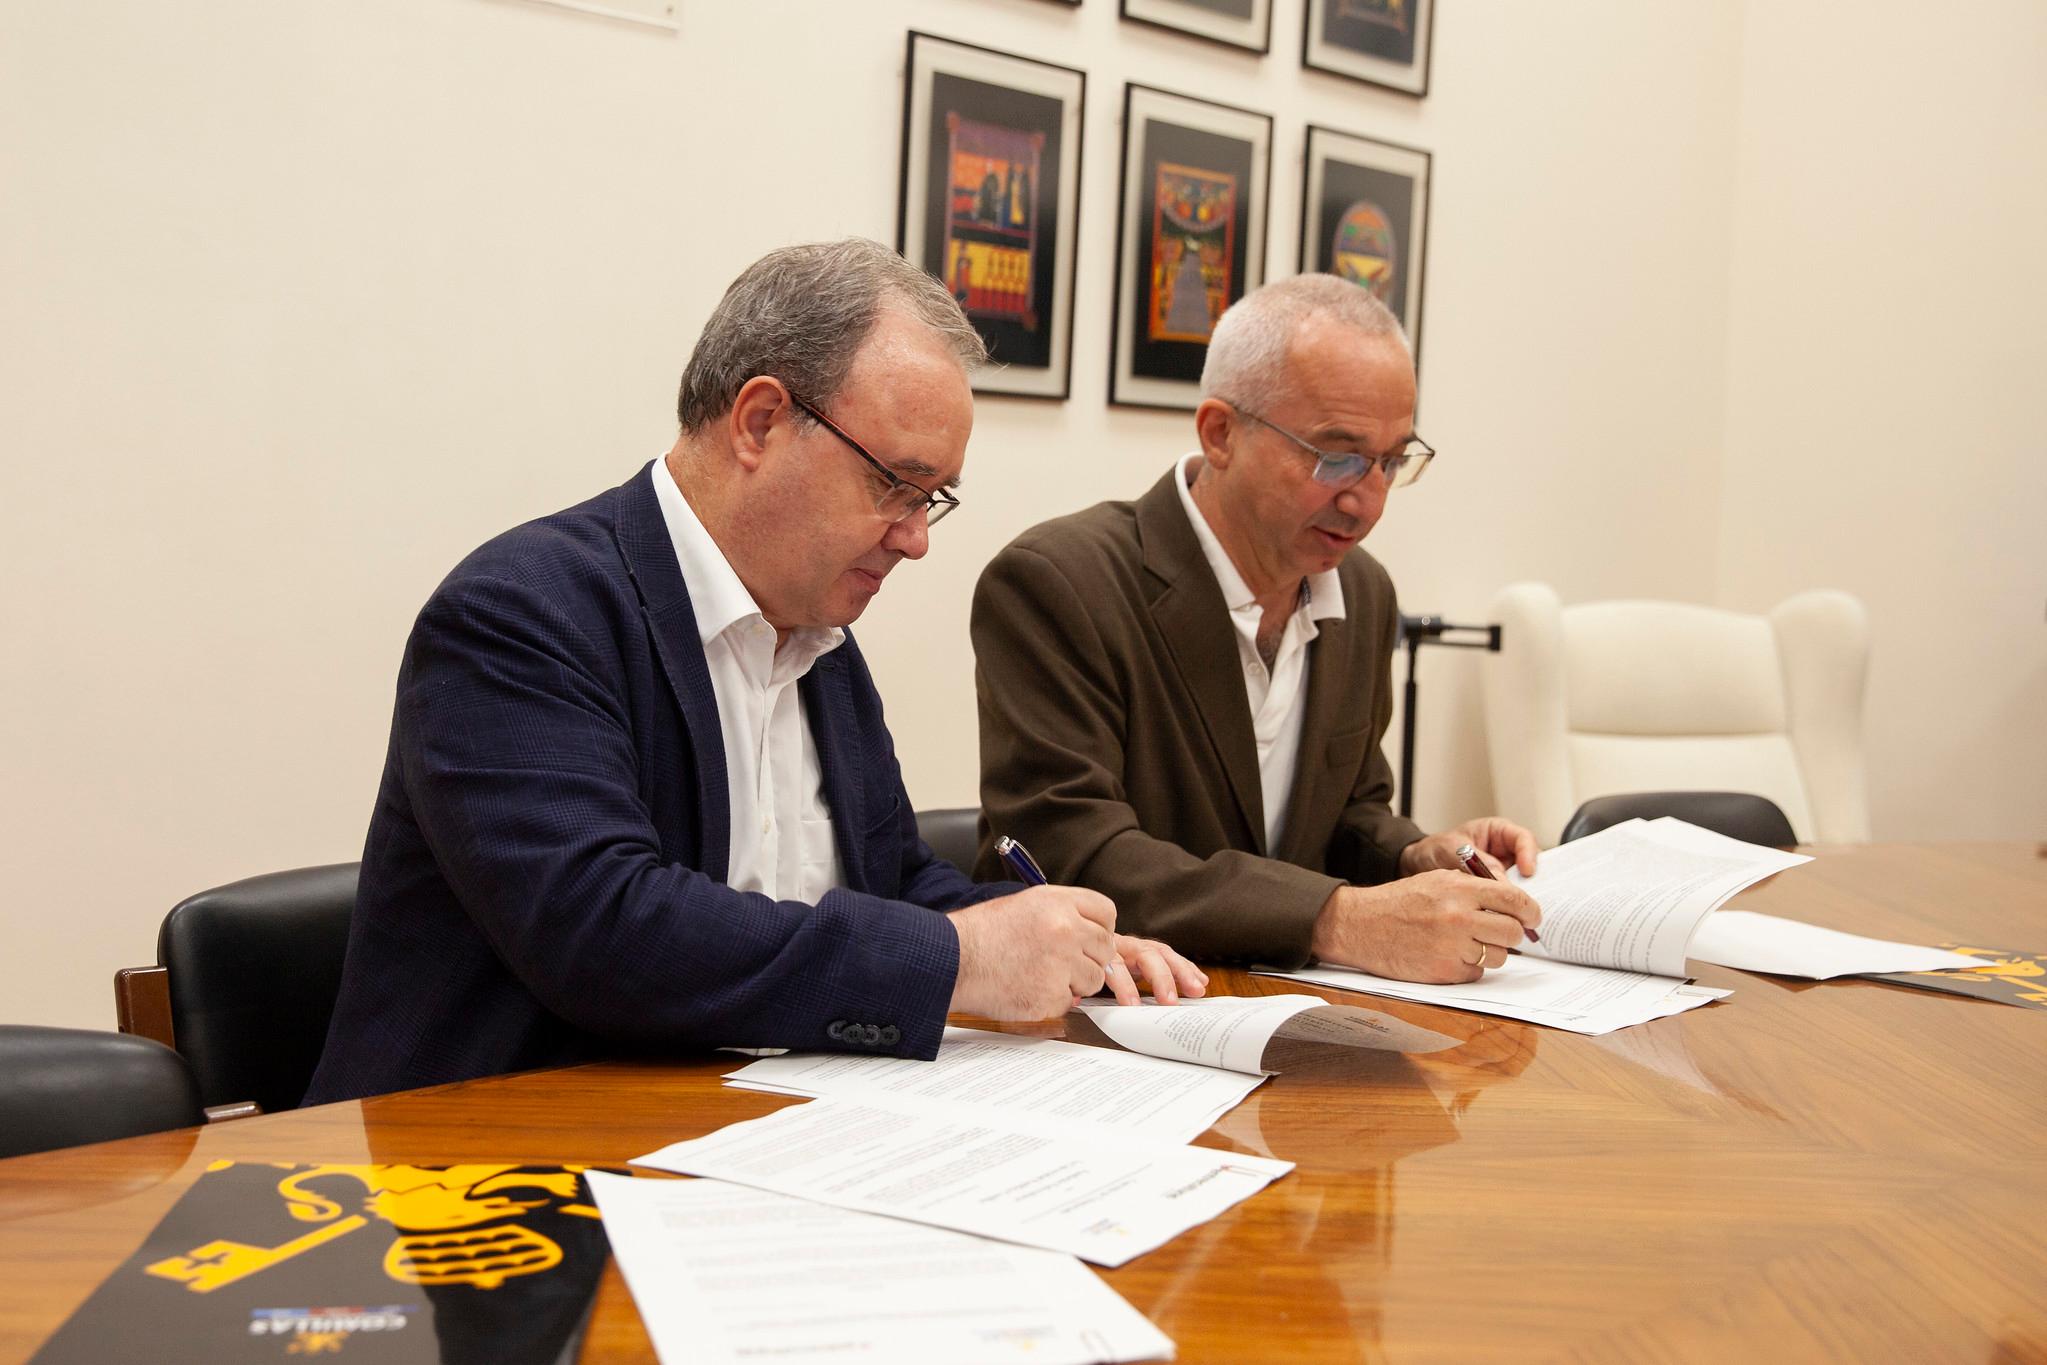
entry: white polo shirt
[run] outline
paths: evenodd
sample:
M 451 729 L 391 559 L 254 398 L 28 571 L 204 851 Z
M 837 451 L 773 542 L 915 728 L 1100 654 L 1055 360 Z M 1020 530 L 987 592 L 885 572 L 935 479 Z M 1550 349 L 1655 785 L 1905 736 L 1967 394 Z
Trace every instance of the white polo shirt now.
M 1262 611 L 1193 499 L 1190 485 L 1193 467 L 1200 456 L 1197 451 L 1180 459 L 1176 484 L 1180 500 L 1216 580 L 1234 628 L 1258 753 L 1267 855 L 1279 846 L 1297 766 L 1308 679 L 1307 646 L 1319 636 L 1319 620 L 1344 617 L 1346 609 L 1342 584 L 1335 569 L 1307 577 L 1295 609 L 1285 625 L 1273 666 L 1268 670 L 1256 646 Z
M 819 658 L 845 641 L 841 628 L 794 629 L 778 649 L 775 631 L 682 494 L 663 459 L 649 472 L 690 598 L 715 695 L 727 772 L 731 829 L 727 883 L 734 888 L 812 904 L 845 881 L 822 788 L 821 764 L 796 684 Z

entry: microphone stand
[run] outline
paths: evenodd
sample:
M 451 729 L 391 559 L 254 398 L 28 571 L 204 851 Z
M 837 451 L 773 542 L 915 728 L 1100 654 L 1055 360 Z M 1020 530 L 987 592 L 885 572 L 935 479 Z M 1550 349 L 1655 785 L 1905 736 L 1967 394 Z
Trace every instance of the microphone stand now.
M 1447 623 L 1439 616 L 1402 614 L 1399 619 L 1398 640 L 1406 642 L 1407 668 L 1403 696 L 1402 752 L 1398 787 L 1400 816 L 1412 818 L 1418 684 L 1416 676 L 1420 646 L 1426 644 L 1500 652 L 1502 627 L 1498 624 L 1466 625 Z M 1453 635 L 1480 638 L 1448 638 Z

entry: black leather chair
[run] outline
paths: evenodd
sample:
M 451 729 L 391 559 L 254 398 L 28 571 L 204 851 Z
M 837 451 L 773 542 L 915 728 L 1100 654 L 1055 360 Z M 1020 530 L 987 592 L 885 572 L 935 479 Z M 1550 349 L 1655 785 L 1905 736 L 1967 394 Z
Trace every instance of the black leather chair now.
M 1633 818 L 1651 819 L 1672 816 L 1732 838 L 1761 845 L 1789 848 L 1798 840 L 1782 809 L 1764 796 L 1735 792 L 1679 792 L 1622 793 L 1588 800 L 1577 809 L 1562 831 L 1561 842 L 1569 842 Z
M 0 1158 L 199 1125 L 206 1122 L 197 1086 L 185 1060 L 172 1050 L 147 1039 L 114 1032 L 0 1024 Z
M 971 877 L 978 853 L 980 809 L 976 808 L 940 808 L 917 811 L 915 816 L 920 838 L 931 847 L 936 855 L 952 863 Z
M 346 863 L 262 875 L 198 893 L 172 908 L 161 926 L 158 943 L 160 969 L 123 972 L 116 978 L 122 1028 L 171 1042 L 190 1064 L 207 1108 L 253 1102 L 267 1113 L 294 1108 L 301 1101 L 321 1053 L 337 996 L 360 864 Z M 167 1039 L 151 1023 L 151 1008 L 138 984 L 167 989 Z

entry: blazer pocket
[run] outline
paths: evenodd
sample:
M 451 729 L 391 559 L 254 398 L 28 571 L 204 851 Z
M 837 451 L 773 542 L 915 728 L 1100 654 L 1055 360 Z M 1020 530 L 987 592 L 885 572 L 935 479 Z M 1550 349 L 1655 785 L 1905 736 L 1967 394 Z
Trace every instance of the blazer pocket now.
M 1361 766 L 1371 739 L 1371 728 L 1367 726 L 1356 731 L 1334 736 L 1327 742 L 1325 753 L 1325 763 L 1328 768 L 1355 772 Z

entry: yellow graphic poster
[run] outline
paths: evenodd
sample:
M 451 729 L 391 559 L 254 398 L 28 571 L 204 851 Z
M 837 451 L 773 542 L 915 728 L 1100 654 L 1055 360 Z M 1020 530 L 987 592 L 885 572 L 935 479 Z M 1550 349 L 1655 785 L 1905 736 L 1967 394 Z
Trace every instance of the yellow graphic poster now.
M 289 1361 L 316 1356 L 342 1361 L 547 1365 L 572 1359 L 609 1248 L 577 1167 L 500 1165 L 286 1164 L 221 1162 L 209 1167 L 152 1232 L 142 1248 L 111 1275 L 32 1359 L 32 1365 L 102 1365 L 110 1361 L 197 1362 Z

